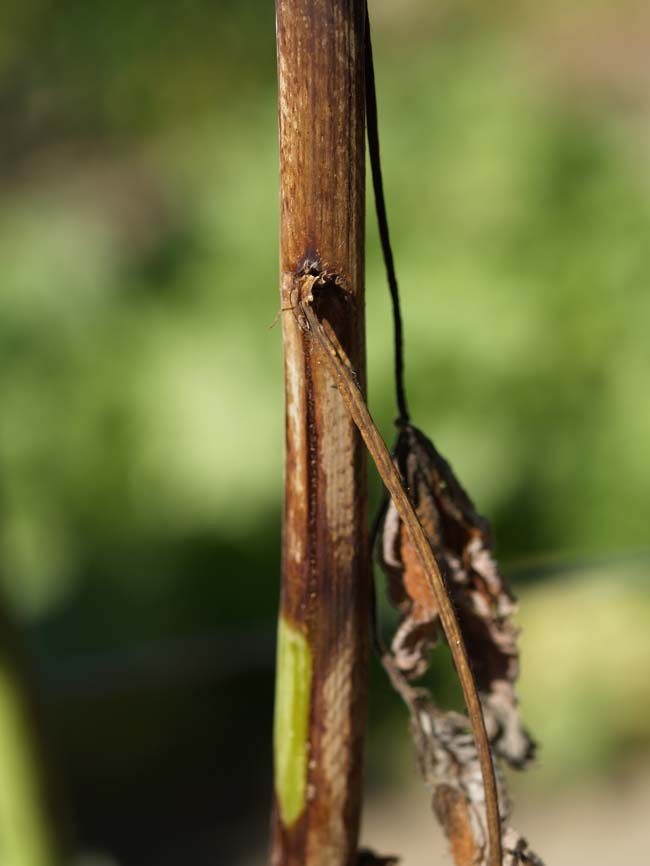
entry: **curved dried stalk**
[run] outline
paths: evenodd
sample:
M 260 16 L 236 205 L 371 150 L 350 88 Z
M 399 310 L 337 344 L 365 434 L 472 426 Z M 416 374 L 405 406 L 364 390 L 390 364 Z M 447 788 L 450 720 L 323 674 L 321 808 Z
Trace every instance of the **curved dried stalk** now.
M 501 832 L 497 785 L 490 747 L 476 685 L 469 664 L 468 656 L 452 603 L 436 560 L 387 447 L 375 425 L 356 380 L 354 372 L 346 361 L 333 332 L 331 336 L 318 318 L 314 309 L 313 287 L 335 287 L 336 282 L 326 274 L 306 275 L 298 279 L 299 299 L 298 303 L 305 322 L 322 351 L 323 356 L 337 384 L 338 389 L 371 455 L 379 473 L 409 533 L 412 543 L 420 558 L 428 581 L 436 599 L 442 624 L 459 678 L 472 728 L 483 780 L 489 843 L 488 866 L 502 866 Z

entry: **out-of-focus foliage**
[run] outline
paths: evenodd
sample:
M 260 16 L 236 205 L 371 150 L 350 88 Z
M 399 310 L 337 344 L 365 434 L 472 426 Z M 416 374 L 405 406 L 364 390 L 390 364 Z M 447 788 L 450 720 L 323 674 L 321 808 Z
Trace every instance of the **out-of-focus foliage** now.
M 89 753 L 102 723 L 105 748 L 95 749 L 96 773 L 116 787 L 139 755 L 142 783 L 160 784 L 179 738 L 193 737 L 197 756 L 210 738 L 227 741 L 269 699 L 271 651 L 256 629 L 271 626 L 277 601 L 282 433 L 281 331 L 271 328 L 277 309 L 277 165 L 273 4 L 259 2 L 4 0 L 0 17 L 0 568 L 4 589 L 42 658 L 55 659 L 174 639 L 190 640 L 217 633 L 220 676 L 228 677 L 244 656 L 265 670 L 253 696 L 234 679 L 193 696 L 200 722 L 174 697 L 157 696 L 134 718 L 106 697 L 89 699 L 59 723 L 80 755 Z M 650 89 L 642 33 L 650 14 L 633 3 L 507 4 L 387 2 L 372 2 L 385 185 L 404 306 L 408 383 L 414 417 L 447 456 L 493 526 L 505 562 L 562 553 L 590 556 L 644 548 L 648 541 L 650 403 L 646 397 L 649 363 L 650 188 L 646 155 L 650 133 Z M 648 649 L 633 616 L 647 601 L 642 581 L 633 581 L 614 563 L 596 588 L 537 584 L 535 616 L 524 634 L 525 702 L 552 739 L 547 694 L 568 694 L 544 663 L 526 665 L 526 642 L 556 640 L 564 603 L 568 625 L 552 652 L 585 675 L 582 699 L 573 685 L 557 753 L 549 745 L 543 760 L 558 763 L 583 748 L 589 762 L 607 762 L 630 742 L 648 742 L 639 715 L 608 737 L 602 701 L 615 713 L 614 690 L 591 702 L 588 672 L 608 663 L 612 642 L 636 658 Z M 367 289 L 368 359 L 371 407 L 388 438 L 392 438 L 392 355 L 388 299 L 369 199 Z M 600 592 L 611 619 L 612 640 L 601 642 L 585 611 L 600 612 Z M 259 754 L 267 748 L 269 707 L 254 729 Z M 641 687 L 642 669 L 632 665 L 628 694 Z M 93 778 L 79 756 L 76 774 Z M 68 682 L 88 682 L 78 671 Z
M 647 562 L 630 562 L 616 569 L 616 580 L 612 580 L 612 568 L 586 567 L 530 589 L 524 594 L 521 607 L 523 670 L 520 690 L 525 714 L 534 724 L 542 745 L 537 774 L 547 785 L 574 782 L 584 776 L 591 777 L 633 764 L 647 743 L 650 726 L 650 685 L 646 672 L 650 663 L 650 643 L 645 625 L 650 615 L 650 589 L 647 578 Z M 558 629 L 550 630 L 548 622 L 560 622 Z
M 271 11 L 253 15 L 253 4 L 121 4 L 18 4 L 3 34 L 3 125 L 21 146 L 5 156 L 0 224 L 3 429 L 0 457 L 3 482 L 2 561 L 11 589 L 27 609 L 37 611 L 77 581 L 100 546 L 160 536 L 179 539 L 197 532 L 246 537 L 277 504 L 281 440 L 279 332 L 267 329 L 276 311 L 276 162 Z M 647 365 L 650 198 L 640 157 L 642 106 L 557 76 L 563 41 L 553 57 L 544 56 L 534 17 L 487 23 L 466 9 L 440 18 L 413 4 L 405 20 L 383 7 L 377 12 L 378 78 L 386 184 L 404 298 L 409 383 L 417 416 L 456 464 L 483 508 L 494 517 L 505 556 L 569 549 L 590 551 L 642 545 L 648 540 L 644 512 L 650 480 L 639 468 L 650 431 L 650 408 L 643 396 Z M 386 423 L 392 413 L 390 324 L 374 230 L 370 220 L 368 290 L 371 400 Z

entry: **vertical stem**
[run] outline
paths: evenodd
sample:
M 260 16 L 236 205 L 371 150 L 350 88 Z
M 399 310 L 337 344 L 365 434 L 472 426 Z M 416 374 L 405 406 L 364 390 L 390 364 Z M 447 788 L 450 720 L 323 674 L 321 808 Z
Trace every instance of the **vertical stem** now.
M 282 589 L 279 628 L 274 744 L 275 784 L 272 863 L 277 866 L 354 866 L 359 827 L 368 652 L 370 572 L 367 532 L 365 457 L 362 442 L 327 366 L 321 363 L 311 335 L 301 326 L 296 288 L 299 276 L 309 273 L 324 275 L 330 286 L 319 314 L 329 322 L 355 370 L 364 378 L 365 362 L 363 299 L 364 195 L 364 0 L 276 0 L 281 180 L 281 280 L 286 402 L 286 451 Z

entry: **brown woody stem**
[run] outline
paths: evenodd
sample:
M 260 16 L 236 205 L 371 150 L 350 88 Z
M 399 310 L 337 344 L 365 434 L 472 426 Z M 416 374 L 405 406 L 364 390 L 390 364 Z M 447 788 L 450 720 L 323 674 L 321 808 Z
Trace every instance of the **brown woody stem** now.
M 325 329 L 315 312 L 313 289 L 319 285 L 329 287 L 328 283 L 321 278 L 308 277 L 302 280 L 300 288 L 300 308 L 310 330 L 321 349 L 320 355 L 324 358 L 349 411 L 363 438 L 381 477 L 409 533 L 411 541 L 417 551 L 436 599 L 441 620 L 461 685 L 474 736 L 484 784 L 489 843 L 489 866 L 502 866 L 501 829 L 496 781 L 490 746 L 475 682 L 469 664 L 466 648 L 444 580 L 427 539 L 389 452 L 370 414 L 350 363 L 345 360 L 335 334 L 330 327 Z
M 349 290 L 344 302 L 340 291 L 331 293 L 327 315 L 343 348 L 362 377 L 365 364 L 363 279 L 364 275 L 364 54 L 365 0 L 276 0 L 280 146 L 281 235 L 280 255 L 286 407 L 286 450 L 283 552 L 274 739 L 274 807 L 272 863 L 276 866 L 352 866 L 356 863 L 361 801 L 361 778 L 369 647 L 370 572 L 364 446 L 330 371 L 316 353 L 311 336 L 302 329 L 293 313 L 297 277 L 333 269 Z

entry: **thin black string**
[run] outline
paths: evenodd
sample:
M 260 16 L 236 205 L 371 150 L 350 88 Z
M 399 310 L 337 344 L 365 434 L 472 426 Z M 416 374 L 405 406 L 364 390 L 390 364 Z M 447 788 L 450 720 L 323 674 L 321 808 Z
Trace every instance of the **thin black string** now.
M 404 381 L 403 336 L 399 292 L 389 234 L 381 168 L 374 69 L 368 9 L 366 4 L 365 84 L 366 96 L 366 119 L 368 142 L 376 211 L 381 244 L 393 309 L 396 397 L 399 415 L 395 423 L 399 426 L 410 422 L 410 416 L 408 411 Z

